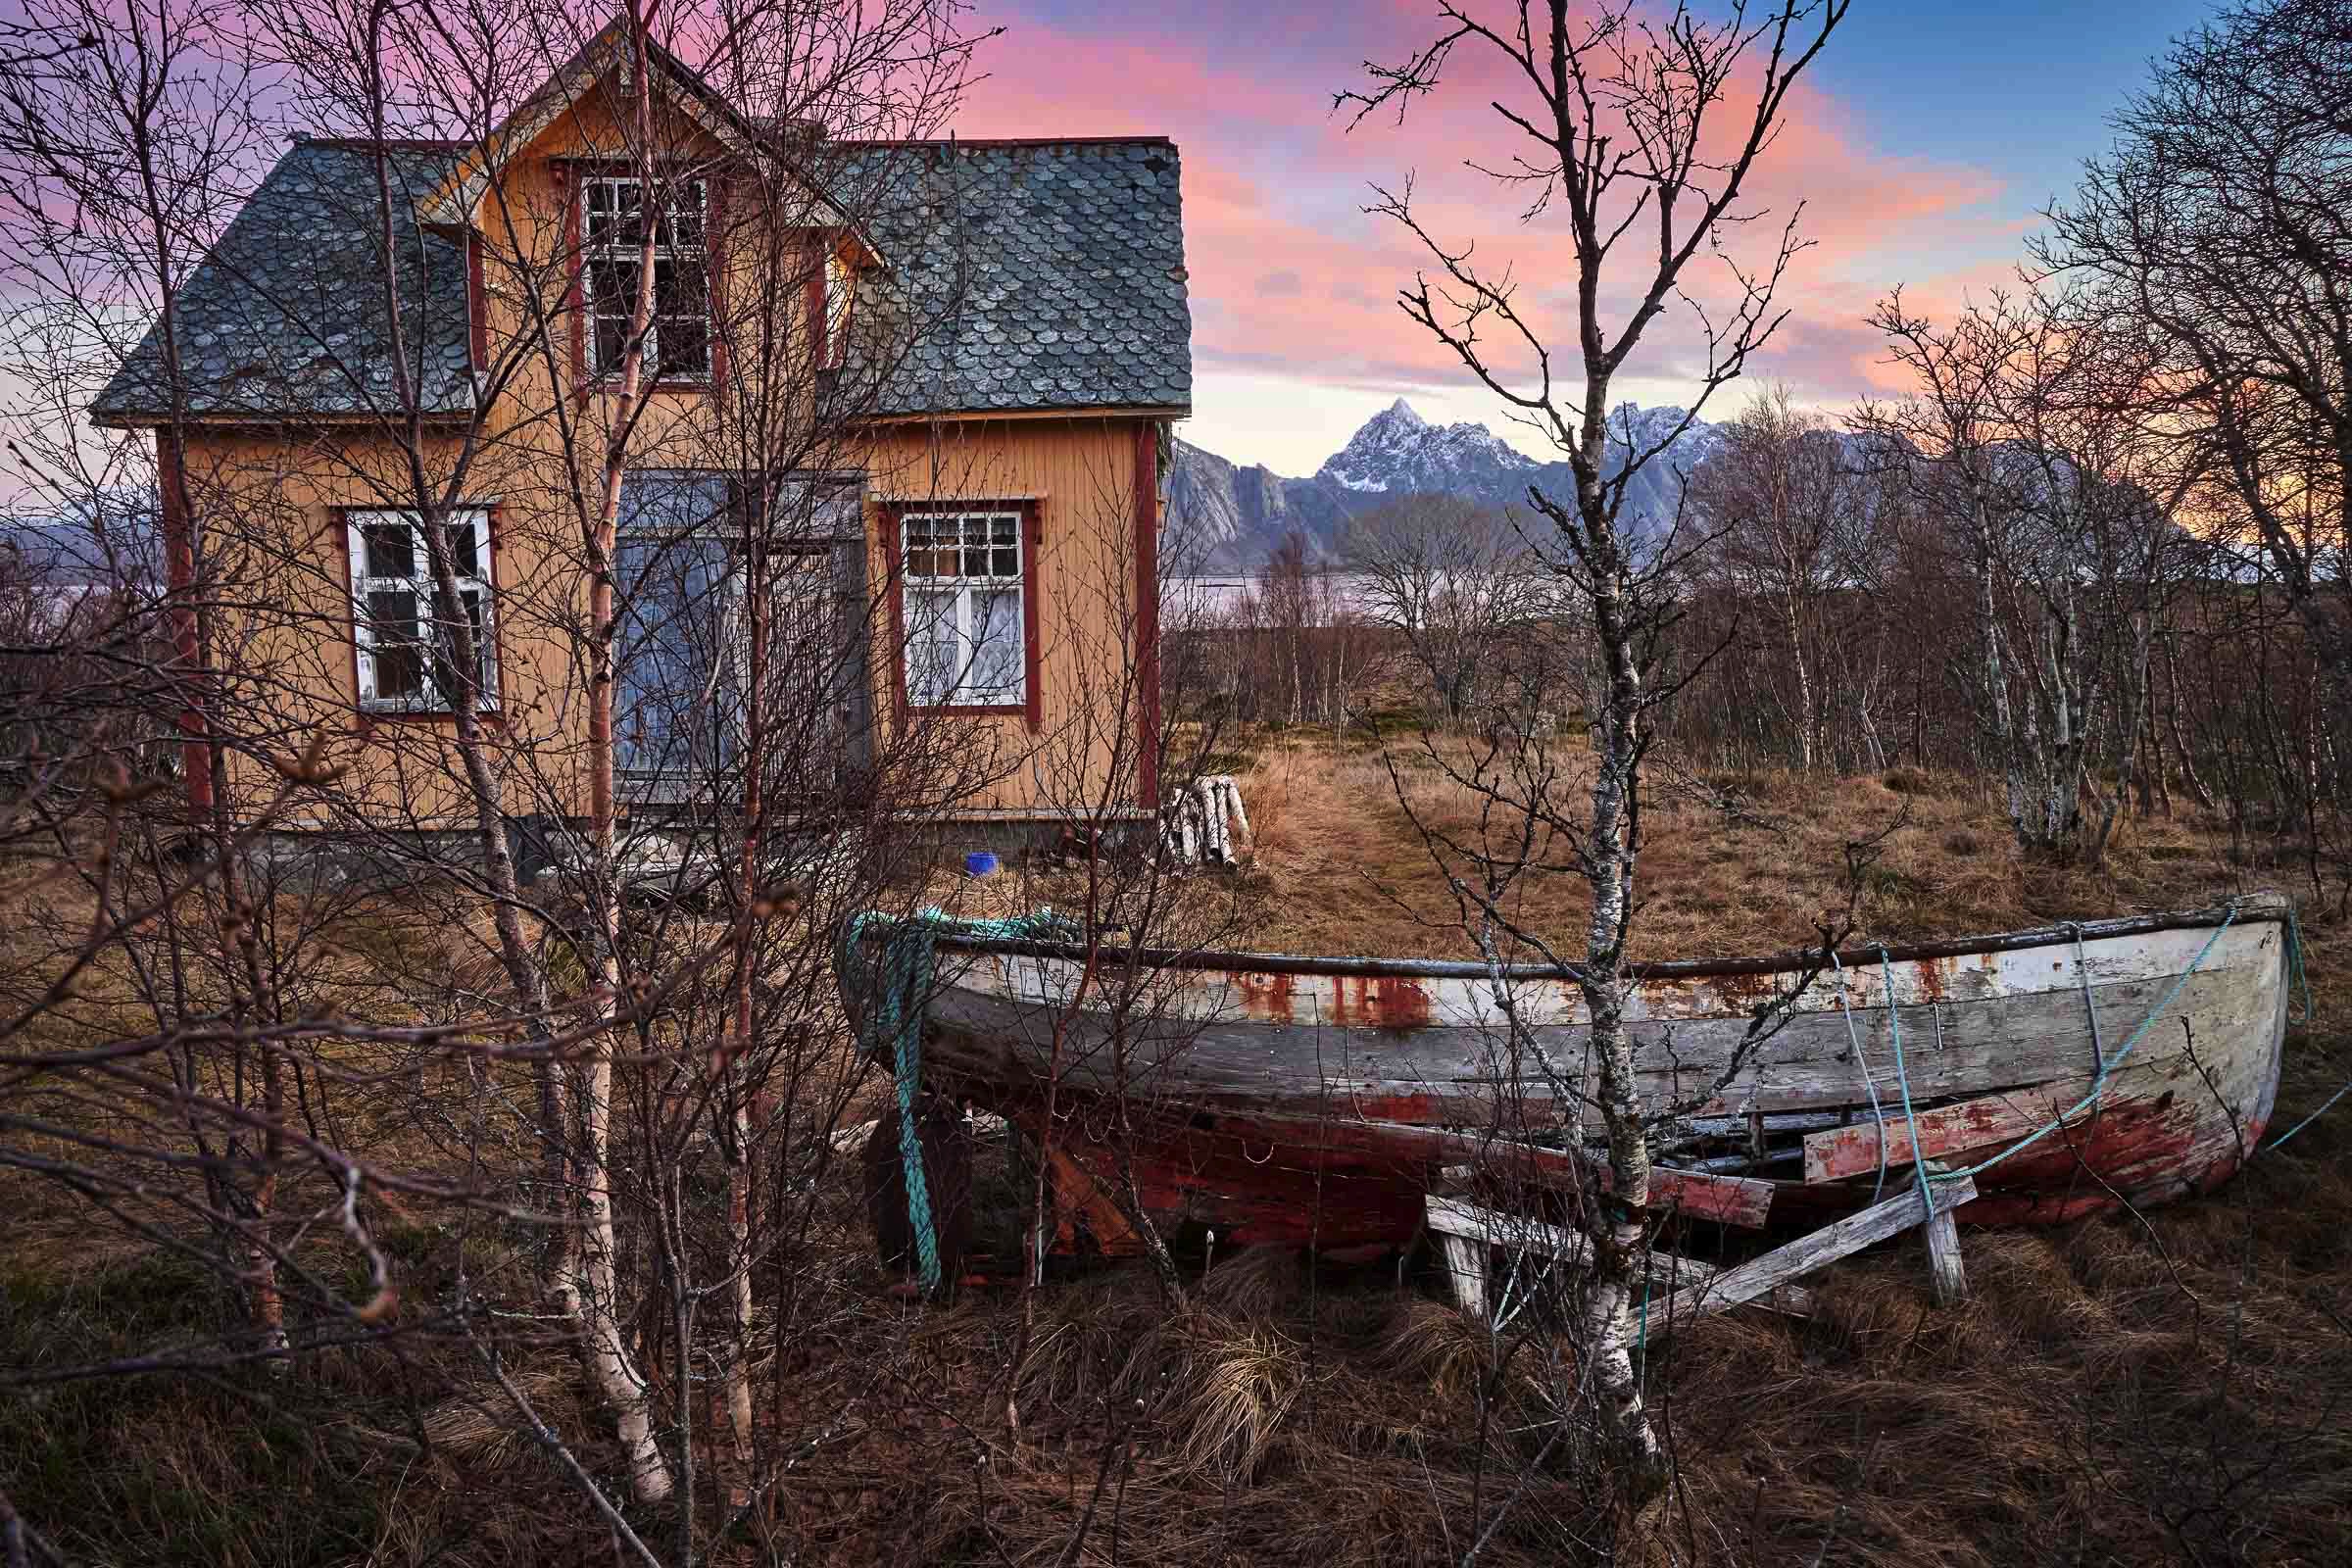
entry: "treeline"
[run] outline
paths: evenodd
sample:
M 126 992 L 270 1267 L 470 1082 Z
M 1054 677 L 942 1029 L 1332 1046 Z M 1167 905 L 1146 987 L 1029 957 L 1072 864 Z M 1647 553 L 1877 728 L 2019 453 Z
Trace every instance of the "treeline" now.
M 1910 390 L 1834 421 L 1769 390 L 1742 409 L 1684 484 L 1676 517 L 1639 519 L 1640 559 L 1622 591 L 1641 624 L 1643 724 L 1697 767 L 1864 771 L 1915 765 L 1982 777 L 2030 852 L 2096 863 L 2126 813 L 2194 808 L 2297 845 L 2317 879 L 2347 897 L 2345 808 L 2352 803 L 2352 138 L 2340 112 L 2352 89 L 2339 7 L 2281 1 L 2233 9 L 2180 41 L 2116 120 L 2117 139 L 2032 244 L 2016 284 L 1938 317 L 1890 292 L 1869 318 Z M 1190 702 L 1246 719 L 1349 723 L 1410 687 L 1428 716 L 1450 725 L 1553 725 L 1592 710 L 1584 573 L 1534 506 L 1499 515 L 1449 499 L 1404 498 L 1359 520 L 1348 543 L 1349 594 L 1298 592 L 1295 548 L 1271 565 L 1254 604 L 1183 629 Z M 1636 455 L 1671 466 L 1672 447 Z
M 2330 721 L 2332 676 L 2291 593 L 2211 488 L 2178 484 L 2169 499 L 2145 481 L 2004 431 L 1974 451 L 1930 456 L 1901 423 L 1920 412 L 1874 410 L 1843 426 L 1799 411 L 1777 389 L 1746 408 L 1686 486 L 1682 515 L 1652 537 L 1658 590 L 1676 595 L 1679 612 L 1653 658 L 1653 730 L 1690 765 L 1717 772 L 1777 768 L 1851 773 L 1914 767 L 1979 777 L 2001 794 L 2027 847 L 2096 859 L 2125 813 L 2215 812 L 2239 833 L 2292 837 L 2315 864 L 2336 858 L 2347 776 L 2343 727 Z M 1402 497 L 1358 519 L 1342 575 L 1311 572 L 1294 540 L 1244 594 L 1173 616 L 1167 678 L 1185 710 L 1263 723 L 1349 724 L 1408 707 L 1435 725 L 1473 726 L 1541 702 L 1553 728 L 1582 720 L 1592 679 L 1574 575 L 1525 521 L 1452 497 Z

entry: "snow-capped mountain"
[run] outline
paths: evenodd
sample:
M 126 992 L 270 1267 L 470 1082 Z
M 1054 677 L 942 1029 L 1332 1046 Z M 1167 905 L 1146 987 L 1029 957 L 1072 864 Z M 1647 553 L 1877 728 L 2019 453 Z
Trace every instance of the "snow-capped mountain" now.
M 1298 532 L 1318 564 L 1339 561 L 1348 518 L 1400 495 L 1437 493 L 1471 498 L 1497 507 L 1525 506 L 1531 485 L 1564 498 L 1573 482 L 1567 462 L 1542 462 L 1521 453 L 1480 423 L 1431 424 L 1400 398 L 1364 424 L 1311 477 L 1286 478 L 1258 466 L 1242 467 L 1180 439 L 1171 476 L 1166 544 L 1174 569 L 1188 574 L 1240 571 L 1257 568 L 1288 533 Z M 1681 479 L 1722 445 L 1718 426 L 1697 419 L 1635 479 L 1627 510 L 1638 525 L 1660 526 L 1674 514 Z M 1621 404 L 1610 416 L 1610 444 L 1617 464 L 1664 439 L 1682 423 L 1686 411 L 1669 407 L 1646 409 Z
M 1371 494 L 1427 493 L 1485 493 L 1497 485 L 1518 488 L 1542 466 L 1509 446 L 1481 423 L 1463 422 L 1436 427 L 1425 420 L 1401 398 L 1357 430 L 1344 449 L 1325 462 L 1316 476 L 1350 490 Z

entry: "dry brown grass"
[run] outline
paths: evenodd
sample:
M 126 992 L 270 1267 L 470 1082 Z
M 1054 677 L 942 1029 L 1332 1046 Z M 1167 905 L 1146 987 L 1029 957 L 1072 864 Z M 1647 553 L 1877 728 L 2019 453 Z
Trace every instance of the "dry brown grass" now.
M 1935 1311 L 1915 1241 L 1847 1262 L 1818 1277 L 1811 1321 L 1734 1313 L 1658 1343 L 1646 1373 L 1682 1477 L 1649 1541 L 1624 1544 L 1619 1560 L 1987 1568 L 2032 1561 L 2308 1564 L 2341 1560 L 2352 1466 L 2352 1104 L 2204 1200 L 2049 1232 L 1967 1235 L 1973 1300 Z M 1455 1563 L 1515 1485 L 1526 1484 L 1481 1563 L 1592 1562 L 1605 1534 L 1585 1473 L 1544 1447 L 1540 1341 L 1498 1366 L 1495 1342 L 1445 1305 L 1427 1260 L 1331 1271 L 1287 1251 L 1223 1252 L 1176 1312 L 1143 1270 L 1113 1269 L 1048 1284 L 1020 1382 L 1023 1434 L 1008 1438 L 1002 1414 L 1018 1306 L 1009 1292 L 976 1292 L 925 1310 L 890 1298 L 863 1235 L 852 1162 L 844 1161 L 794 1265 L 797 1300 L 761 1303 L 760 1375 L 808 1442 L 777 1494 L 772 1548 L 734 1541 L 716 1563 Z M 0 1404 L 0 1491 L 93 1563 L 495 1565 L 607 1560 L 611 1543 L 460 1348 L 419 1346 L 401 1358 L 333 1351 L 285 1386 L 155 1380 L 78 1386 Z M 1807 939 L 1813 911 L 1837 895 L 1840 845 L 1901 819 L 1864 891 L 1865 931 L 1889 940 L 2206 901 L 2287 875 L 2231 861 L 2225 838 L 2187 819 L 2130 823 L 2103 874 L 2020 862 L 1989 803 L 1961 781 L 1907 772 L 1826 783 L 1766 772 L 1707 780 L 1739 812 L 1692 795 L 1653 802 L 1640 950 L 1649 956 L 1768 951 Z M 1228 878 L 1199 878 L 1200 899 L 1226 898 L 1249 945 L 1316 952 L 1460 953 L 1431 921 L 1446 912 L 1376 753 L 1297 735 L 1265 739 L 1243 777 L 1260 852 L 1244 900 Z M 219 1307 L 199 1275 L 14 1190 L 0 1241 L 0 1350 L 9 1363 L 61 1362 L 167 1339 Z M 2325 1028 L 2294 1035 L 2277 1130 L 2352 1075 L 2352 956 L 2340 926 L 2308 931 Z M 520 1347 L 509 1370 L 596 1473 L 614 1474 L 615 1451 L 561 1348 Z M 929 891 L 958 912 L 1000 914 L 1062 891 L 1033 879 L 940 876 Z M 407 1299 L 428 1303 L 448 1289 L 458 1241 L 426 1231 L 392 1238 Z M 351 960 L 394 967 L 452 961 L 401 927 L 352 932 Z M 505 1238 L 467 1242 L 470 1275 L 527 1286 L 527 1263 Z M 1566 932 L 1582 917 L 1581 891 L 1559 878 L 1532 895 L 1531 917 Z M 1406 774 L 1415 808 L 1459 824 L 1466 803 L 1428 768 Z M 665 1544 L 674 1522 L 653 1513 L 638 1522 Z
M 1732 956 L 1783 950 L 1812 941 L 1818 913 L 1843 904 L 1844 846 L 1886 835 L 1862 885 L 1862 936 L 1892 941 L 1962 935 L 2064 918 L 2200 905 L 2260 886 L 2294 887 L 2290 868 L 2233 863 L 2226 837 L 2187 819 L 2127 819 L 2100 873 L 2023 860 L 1992 800 L 1976 782 L 1901 769 L 1881 777 L 1818 778 L 1779 771 L 1707 777 L 1707 793 L 1652 782 L 1634 944 L 1637 958 Z M 1405 805 L 1380 752 L 1294 733 L 1270 738 L 1241 781 L 1257 836 L 1262 917 L 1250 934 L 1252 944 L 1277 951 L 1470 956 L 1413 820 L 1461 836 L 1476 832 L 1478 800 L 1402 741 L 1392 748 Z M 1589 901 L 1576 878 L 1554 875 L 1524 883 L 1518 911 L 1535 930 L 1571 934 L 1580 929 Z

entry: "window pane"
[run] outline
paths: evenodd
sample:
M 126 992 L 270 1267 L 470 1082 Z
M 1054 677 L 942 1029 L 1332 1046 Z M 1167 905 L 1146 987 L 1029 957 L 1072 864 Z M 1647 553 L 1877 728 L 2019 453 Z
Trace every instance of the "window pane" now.
M 636 305 L 640 270 L 636 259 L 620 260 L 598 260 L 590 267 L 590 284 L 594 311 L 600 315 L 625 317 L 632 315 Z
M 997 548 L 992 553 L 992 570 L 995 577 L 1010 579 L 1019 577 L 1018 554 L 1016 550 L 1005 548 Z
M 702 180 L 691 180 L 681 185 L 671 197 L 665 243 L 683 247 L 700 247 L 704 242 L 705 186 Z
M 643 236 L 640 190 L 636 181 L 600 181 L 591 188 L 603 196 L 601 207 L 593 203 L 590 210 L 591 237 L 597 244 L 617 246 L 637 246 L 642 244 Z
M 616 704 L 620 766 L 628 770 L 702 772 L 724 760 L 732 730 L 723 669 L 734 580 L 724 541 L 708 535 L 659 536 L 631 532 L 621 537 L 616 564 L 621 595 Z
M 907 596 L 906 664 L 909 701 L 926 706 L 958 701 L 956 693 L 962 671 L 961 643 L 956 624 L 959 594 L 953 592 L 929 592 Z
M 1000 547 L 1012 547 L 1016 542 L 1018 517 L 999 516 L 990 519 L 990 541 Z
M 904 521 L 907 574 L 912 577 L 930 577 L 940 569 L 933 547 L 935 528 L 932 519 L 920 516 L 906 516 Z
M 374 674 L 374 695 L 379 699 L 410 700 L 423 695 L 423 671 L 416 596 L 409 590 L 379 590 L 368 595 L 368 629 Z
M 1021 600 L 1018 590 L 993 590 L 975 596 L 975 642 L 970 684 L 974 701 L 993 703 L 1018 701 L 1024 672 Z
M 963 575 L 973 577 L 986 577 L 989 573 L 989 551 L 983 546 L 966 547 L 961 554 Z
M 599 318 L 595 323 L 594 346 L 594 364 L 599 370 L 616 371 L 622 362 L 627 328 L 627 321 L 609 318 Z
M 475 525 L 470 521 L 450 523 L 446 530 L 449 552 L 454 571 L 461 576 L 480 576 L 476 544 Z
M 417 574 L 415 541 L 410 525 L 405 522 L 365 523 L 363 529 L 366 575 L 376 577 L 415 578 Z
M 710 363 L 708 322 L 705 317 L 662 318 L 659 323 L 655 346 L 659 359 L 659 373 L 665 375 L 699 375 L 708 372 Z
M 700 261 L 660 259 L 655 264 L 655 309 L 657 314 L 665 317 L 689 316 L 702 317 L 708 315 L 708 284 L 705 270 Z

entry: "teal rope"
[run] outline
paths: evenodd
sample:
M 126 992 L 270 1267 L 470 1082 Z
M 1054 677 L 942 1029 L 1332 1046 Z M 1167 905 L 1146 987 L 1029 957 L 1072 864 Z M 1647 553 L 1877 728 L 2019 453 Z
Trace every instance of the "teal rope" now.
M 2304 1013 L 2299 1021 L 2307 1028 L 2316 1016 L 2304 956 L 2304 950 L 2295 909 L 2290 904 L 2288 915 L 2288 958 L 2294 979 L 2302 994 Z M 2352 1081 L 2348 1081 L 2297 1123 L 2267 1146 L 2271 1150 L 2276 1150 L 2317 1120 L 2352 1092 Z
M 918 1267 L 925 1294 L 937 1293 L 943 1281 L 938 1242 L 914 1109 L 921 1069 L 922 1007 L 934 980 L 936 943 L 943 936 L 979 941 L 1056 940 L 1076 935 L 1074 923 L 1049 908 L 1003 919 L 959 919 L 927 906 L 903 920 L 870 910 L 856 914 L 845 923 L 837 956 L 840 972 L 870 997 L 862 1015 L 859 1046 L 871 1054 L 885 1038 L 891 1043 L 899 1119 L 899 1139 L 909 1223 L 915 1239 Z M 880 962 L 869 966 L 859 956 L 860 942 L 874 928 L 883 932 Z
M 1645 1267 L 1642 1296 L 1641 1300 L 1639 1332 L 1636 1349 L 1638 1388 L 1644 1396 L 1646 1391 L 1646 1342 L 1648 1310 L 1651 1288 Z
M 1952 1181 L 1964 1177 L 1976 1177 L 2009 1159 L 2064 1126 L 2067 1121 L 2101 1099 L 2107 1080 L 2151 1028 L 2167 1012 L 2189 979 L 2197 972 L 2239 910 L 2233 903 L 2194 958 L 2112 1056 L 2101 1060 L 2088 1095 L 2022 1141 L 1978 1164 L 1934 1175 L 1930 1180 Z
M 1882 981 L 1888 1012 L 1894 1057 L 1907 1131 L 1913 1145 L 1912 1158 L 1919 1175 L 1917 1186 L 1923 1200 L 1926 1221 L 1932 1225 L 1936 1215 L 1932 1187 L 1933 1180 L 1918 1146 L 1916 1122 L 1907 1077 L 1898 1011 L 1892 992 L 1890 957 L 1886 947 L 1882 944 L 1878 949 L 1882 961 Z M 1882 1162 L 1885 1157 L 1885 1138 L 1882 1130 L 1880 1141 Z
M 2317 1016 L 2306 966 L 2304 945 L 2300 934 L 2299 921 L 2295 906 L 2289 903 L 2287 916 L 2287 957 L 2296 984 L 2301 992 L 2303 1003 L 2303 1015 L 2299 1022 L 2308 1027 Z
M 1842 968 L 1835 949 L 1830 948 L 1828 954 L 1836 973 L 1838 1001 L 1844 1019 L 1854 1059 L 1860 1068 L 1878 1135 L 1878 1164 L 1872 1201 L 1877 1202 L 1883 1192 L 1887 1169 L 1885 1132 L 1886 1120 L 1853 1017 Z

